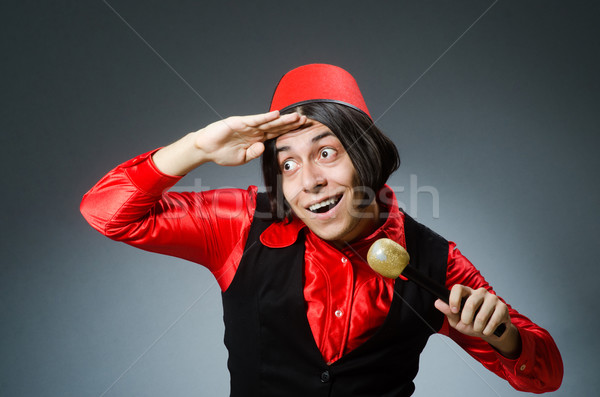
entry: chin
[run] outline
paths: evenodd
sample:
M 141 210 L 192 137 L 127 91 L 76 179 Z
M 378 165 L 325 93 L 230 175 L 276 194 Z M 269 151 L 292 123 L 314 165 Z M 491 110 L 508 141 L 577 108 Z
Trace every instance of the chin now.
M 311 225 L 307 225 L 312 232 L 319 237 L 324 240 L 330 242 L 348 242 L 348 238 L 355 225 L 329 225 L 325 228 L 311 227 Z

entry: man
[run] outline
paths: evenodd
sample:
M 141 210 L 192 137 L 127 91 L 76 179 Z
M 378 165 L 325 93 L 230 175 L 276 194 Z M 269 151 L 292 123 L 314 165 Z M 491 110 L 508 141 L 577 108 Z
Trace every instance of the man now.
M 357 84 L 348 72 L 332 65 L 312 64 L 289 71 L 277 85 L 269 113 L 224 119 L 188 135 L 168 146 L 137 157 L 115 168 L 85 195 L 80 209 L 90 224 L 107 236 L 147 250 L 185 258 L 210 268 L 223 291 L 225 342 L 228 349 L 232 395 L 269 396 L 409 396 L 413 393 L 419 355 L 431 333 L 439 332 L 449 336 L 486 367 L 507 380 L 518 390 L 542 392 L 558 389 L 562 379 L 562 360 L 551 335 L 505 304 L 456 246 L 402 213 L 386 180 L 401 164 L 394 144 L 374 126 Z M 247 190 L 227 189 L 196 193 L 163 193 L 184 175 L 210 161 L 226 166 L 239 166 L 261 156 L 267 195 L 251 185 Z M 384 236 L 408 248 L 412 265 L 451 290 L 448 305 L 403 279 L 384 279 L 369 268 L 365 259 L 371 243 Z M 499 337 L 492 333 L 501 323 L 507 328 Z

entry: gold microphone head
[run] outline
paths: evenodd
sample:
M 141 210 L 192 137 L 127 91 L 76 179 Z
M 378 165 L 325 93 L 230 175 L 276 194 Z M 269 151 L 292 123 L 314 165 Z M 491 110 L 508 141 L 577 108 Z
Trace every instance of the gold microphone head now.
M 395 279 L 399 276 L 408 264 L 410 260 L 410 256 L 404 247 L 390 239 L 382 238 L 374 242 L 367 253 L 367 261 L 372 269 L 381 275 L 388 278 Z

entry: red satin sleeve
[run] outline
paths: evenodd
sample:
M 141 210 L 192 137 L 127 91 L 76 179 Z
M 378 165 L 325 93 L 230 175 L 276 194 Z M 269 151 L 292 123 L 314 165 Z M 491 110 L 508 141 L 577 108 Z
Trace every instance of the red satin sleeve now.
M 166 175 L 156 168 L 151 158 L 153 151 L 136 157 L 112 170 L 85 194 L 80 206 L 81 213 L 91 226 L 109 238 L 149 251 L 174 256 L 198 263 L 208 268 L 214 275 L 223 291 L 227 288 L 232 280 L 244 247 L 255 208 L 256 187 L 252 186 L 247 190 L 235 189 L 224 189 L 202 192 L 165 192 L 182 178 Z
M 439 333 L 447 335 L 463 348 L 464 350 L 492 372 L 505 379 L 517 390 L 538 393 L 553 391 L 559 388 L 562 381 L 563 373 L 563 365 L 560 353 L 553 339 L 547 331 L 540 327 L 508 305 L 511 321 L 518 328 L 522 342 L 522 350 L 520 356 L 515 359 L 509 359 L 503 356 L 481 339 L 464 335 L 449 326 L 446 319 Z M 495 294 L 492 288 L 476 268 L 460 252 L 454 243 L 450 242 L 446 287 L 450 290 L 455 283 L 465 285 L 475 289 L 482 287 Z

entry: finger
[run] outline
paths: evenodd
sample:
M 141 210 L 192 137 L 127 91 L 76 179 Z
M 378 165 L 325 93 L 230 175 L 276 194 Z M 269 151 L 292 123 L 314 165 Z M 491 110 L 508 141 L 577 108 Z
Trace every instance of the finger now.
M 240 117 L 243 122 L 248 126 L 255 127 L 271 122 L 280 118 L 279 111 L 275 110 L 267 113 L 256 114 L 252 115 L 242 116 Z
M 278 111 L 274 111 L 267 113 L 254 115 L 244 116 L 241 117 L 242 122 L 244 122 L 246 126 L 263 130 L 269 129 L 288 124 L 296 122 L 301 116 L 299 113 L 295 112 L 283 115 L 280 115 Z
M 301 115 L 297 113 L 291 113 L 289 114 L 283 115 L 278 118 L 262 124 L 251 126 L 258 129 L 262 131 L 271 131 L 275 132 L 279 130 L 289 130 L 291 125 L 303 124 L 306 120 L 306 116 Z
M 441 312 L 445 315 L 448 316 L 455 316 L 450 307 L 447 303 L 440 299 L 438 299 L 434 302 L 434 306 Z
M 468 296 L 471 292 L 470 288 L 459 284 L 455 284 L 452 288 L 450 292 L 449 299 L 448 303 L 453 313 L 459 313 L 461 309 L 461 305 L 463 296 Z
M 498 300 L 495 306 L 495 309 L 488 322 L 485 328 L 482 332 L 485 336 L 491 336 L 499 325 L 509 319 L 508 310 L 506 306 L 502 301 Z
M 441 312 L 446 316 L 448 323 L 452 328 L 456 329 L 460 332 L 464 332 L 464 329 L 469 326 L 466 326 L 460 323 L 460 315 L 452 312 L 451 307 L 447 303 L 440 299 L 439 299 L 434 302 L 434 306 Z
M 265 148 L 264 144 L 261 142 L 257 142 L 250 145 L 246 151 L 246 162 L 248 162 L 256 158 L 257 158 L 264 152 Z
M 460 319 L 459 315 L 452 312 L 451 308 L 450 307 L 447 303 L 440 299 L 437 299 L 434 303 L 434 305 L 441 313 L 445 315 L 447 319 L 450 326 L 454 328 L 455 327 L 456 327 Z
M 220 121 L 222 123 L 240 139 L 247 143 L 259 141 L 264 141 L 276 137 L 293 129 L 297 128 L 306 121 L 306 116 L 301 116 L 297 113 L 290 115 L 293 117 L 285 117 L 289 115 L 279 116 L 278 112 L 274 111 L 269 113 L 246 116 L 232 116 Z M 264 128 L 269 125 L 273 127 L 271 130 Z M 297 120 L 295 121 L 290 124 L 290 120 Z M 259 124 L 263 121 L 267 122 L 264 124 Z M 256 124 L 258 126 L 251 126 Z
M 497 298 L 492 294 L 486 292 L 484 299 L 478 311 L 475 316 L 473 324 L 473 330 L 476 332 L 481 333 L 487 326 L 490 319 L 494 313 L 496 308 L 496 304 Z
M 461 322 L 467 325 L 473 324 L 475 317 L 484 301 L 484 296 L 476 291 L 474 293 L 473 290 L 466 300 L 461 312 Z
M 296 130 L 300 128 L 305 124 L 307 119 L 306 116 L 302 116 L 297 121 L 291 124 L 282 125 L 277 128 L 274 128 L 264 131 L 265 137 L 266 140 L 271 139 Z

